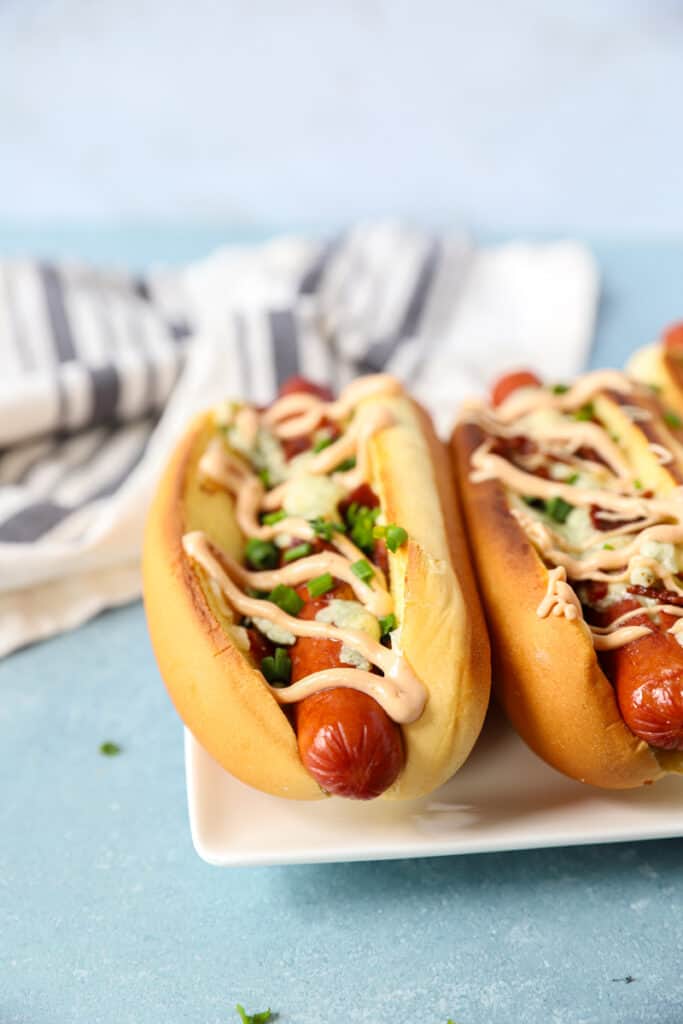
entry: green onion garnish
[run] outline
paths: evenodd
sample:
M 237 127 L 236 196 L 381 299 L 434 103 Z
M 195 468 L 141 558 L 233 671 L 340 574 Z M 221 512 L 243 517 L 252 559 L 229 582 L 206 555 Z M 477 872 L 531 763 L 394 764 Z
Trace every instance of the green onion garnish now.
M 261 671 L 269 683 L 276 688 L 280 688 L 289 685 L 291 677 L 291 659 L 285 649 L 278 647 L 275 651 L 274 655 L 264 657 L 261 662 Z
M 341 462 L 338 466 L 336 466 L 332 472 L 344 472 L 349 471 L 356 467 L 356 457 L 349 457 Z
M 396 628 L 397 624 L 396 616 L 392 613 L 379 619 L 379 624 L 382 637 L 386 635 Z
M 268 1024 L 272 1017 L 272 1013 L 270 1009 L 252 1014 L 247 1014 L 242 1005 L 238 1004 L 236 1006 L 236 1010 L 240 1017 L 241 1024 Z
M 316 598 L 326 593 L 331 590 L 334 584 L 333 577 L 329 572 L 310 580 L 307 584 L 307 589 L 311 598 Z
M 556 383 L 551 387 L 552 393 L 558 395 L 562 395 L 569 391 L 569 386 L 563 383 Z
M 265 468 L 260 470 L 258 474 L 261 481 L 266 489 L 270 488 L 271 484 L 270 478 L 270 474 L 268 469 Z
M 683 422 L 679 416 L 672 410 L 667 410 L 663 415 L 664 420 L 668 426 L 674 429 L 678 429 L 683 426 Z
M 334 532 L 346 533 L 346 529 L 343 524 L 326 520 L 321 517 L 316 517 L 314 520 L 308 520 L 317 537 L 330 542 Z
M 609 543 L 605 543 L 604 545 L 603 543 L 603 549 L 606 550 L 613 551 L 615 546 Z
M 594 405 L 590 402 L 584 405 L 574 412 L 573 416 L 574 420 L 581 421 L 591 421 L 594 417 Z
M 297 560 L 310 554 L 312 550 L 311 544 L 304 542 L 286 550 L 283 554 L 283 563 L 288 563 Z
M 577 482 L 579 478 L 579 474 L 575 472 L 566 478 L 565 483 L 572 485 Z
M 297 616 L 303 606 L 304 602 L 294 588 L 283 584 L 279 584 L 272 590 L 268 596 L 268 600 L 276 605 L 288 614 L 292 616 Z
M 282 509 L 269 513 L 263 515 L 262 520 L 263 524 L 268 525 L 273 525 L 281 521 L 287 517 L 287 513 Z
M 349 507 L 346 513 L 346 517 L 350 528 L 350 537 L 357 546 L 367 554 L 372 554 L 373 546 L 373 533 L 376 519 L 379 514 L 379 508 L 373 508 L 353 502 Z
M 633 480 L 634 486 L 637 490 L 641 490 L 643 489 L 643 485 L 641 481 L 638 479 Z
M 250 538 L 247 542 L 245 548 L 245 557 L 250 566 L 257 570 L 267 570 L 276 568 L 279 563 L 279 551 L 277 547 L 274 543 L 256 538 Z
M 321 437 L 317 440 L 316 440 L 313 446 L 313 452 L 317 454 L 322 451 L 326 448 L 330 446 L 333 442 L 332 438 L 328 437 Z
M 407 541 L 408 537 L 407 531 L 403 528 L 393 523 L 386 526 L 373 527 L 373 536 L 376 538 L 384 538 L 387 546 L 389 550 L 395 553 L 398 548 Z
M 109 757 L 116 756 L 121 753 L 121 748 L 117 743 L 110 741 L 106 741 L 100 744 L 99 750 L 100 754 Z
M 360 559 L 351 565 L 352 572 L 362 581 L 367 583 L 374 575 L 374 571 L 368 561 L 364 559 Z
M 564 523 L 572 510 L 573 506 L 560 497 L 554 497 L 546 502 L 546 513 L 555 521 L 559 523 Z

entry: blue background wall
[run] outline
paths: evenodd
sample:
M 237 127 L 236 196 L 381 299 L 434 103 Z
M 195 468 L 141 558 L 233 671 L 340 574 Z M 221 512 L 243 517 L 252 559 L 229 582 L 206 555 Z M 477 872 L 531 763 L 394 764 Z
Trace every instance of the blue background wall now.
M 432 222 L 464 221 L 478 228 L 572 228 L 624 233 L 675 233 L 683 228 L 681 100 L 683 93 L 683 5 L 673 0 L 608 0 L 561 5 L 547 1 L 341 0 L 337 3 L 265 0 L 116 0 L 0 0 L 0 219 L 201 221 L 240 225 L 331 225 L 353 217 L 399 213 Z

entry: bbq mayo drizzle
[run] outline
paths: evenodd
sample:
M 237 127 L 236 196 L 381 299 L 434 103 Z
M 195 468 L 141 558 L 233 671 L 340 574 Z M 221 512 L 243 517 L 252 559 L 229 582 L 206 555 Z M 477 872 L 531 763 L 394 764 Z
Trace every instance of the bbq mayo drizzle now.
M 675 488 L 670 496 L 647 498 L 639 494 L 625 455 L 601 424 L 590 422 L 526 422 L 522 419 L 542 408 L 569 414 L 607 389 L 630 395 L 634 385 L 618 371 L 599 371 L 585 376 L 560 396 L 539 387 L 516 391 L 495 410 L 481 402 L 469 402 L 460 419 L 477 425 L 489 436 L 472 454 L 470 478 L 474 483 L 497 479 L 514 495 L 547 500 L 559 497 L 575 508 L 599 507 L 601 520 L 619 524 L 607 531 L 594 530 L 586 539 L 573 543 L 526 507 L 511 506 L 510 512 L 550 567 L 546 593 L 536 610 L 539 617 L 563 616 L 588 628 L 596 650 L 615 649 L 652 631 L 645 624 L 628 625 L 631 618 L 665 612 L 678 618 L 669 630 L 683 643 L 683 609 L 664 604 L 646 605 L 618 617 L 607 627 L 590 627 L 584 622 L 581 604 L 567 580 L 627 584 L 634 570 L 647 569 L 669 590 L 683 595 L 683 589 L 676 575 L 642 549 L 654 543 L 677 545 L 683 543 L 683 487 Z M 557 458 L 580 472 L 588 463 L 574 454 L 583 446 L 591 446 L 608 465 L 590 463 L 591 474 L 599 480 L 598 484 L 585 488 L 530 473 Z M 495 437 L 506 439 L 525 436 L 537 444 L 539 451 L 522 457 L 523 469 L 492 450 Z M 675 461 L 670 449 L 651 441 L 647 448 L 662 466 Z M 619 406 L 633 423 L 653 419 L 649 411 L 632 404 Z M 622 546 L 603 544 L 618 538 Z
M 336 668 L 310 674 L 285 688 L 270 688 L 278 704 L 293 704 L 316 692 L 333 687 L 351 687 L 372 696 L 396 723 L 407 724 L 420 717 L 428 696 L 424 687 L 399 649 L 387 648 L 362 631 L 290 616 L 271 601 L 250 597 L 240 588 L 271 589 L 279 584 L 296 585 L 326 573 L 351 585 L 356 599 L 379 619 L 393 612 L 393 601 L 383 572 L 373 564 L 373 578 L 365 583 L 352 572 L 351 564 L 367 557 L 347 536 L 333 532 L 331 542 L 337 551 L 324 551 L 298 559 L 278 569 L 252 572 L 210 542 L 202 531 L 194 531 L 183 536 L 184 553 L 204 571 L 214 592 L 220 594 L 241 615 L 263 619 L 297 637 L 317 637 L 336 640 L 356 651 L 385 674 L 381 676 L 358 668 Z M 369 477 L 369 440 L 375 433 L 394 424 L 394 417 L 385 406 L 365 407 L 360 404 L 365 398 L 390 397 L 403 394 L 401 384 L 389 375 L 376 375 L 353 382 L 335 402 L 326 402 L 314 395 L 299 393 L 281 397 L 262 414 L 249 406 L 238 410 L 232 419 L 243 437 L 254 444 L 261 426 L 267 427 L 277 438 L 284 439 L 310 433 L 326 420 L 341 424 L 353 416 L 340 438 L 305 462 L 305 475 L 328 475 L 341 461 L 354 455 L 357 464 L 352 470 L 331 474 L 346 494 Z M 199 475 L 234 494 L 237 524 L 244 535 L 270 541 L 285 535 L 305 542 L 317 537 L 309 521 L 291 515 L 268 526 L 259 521 L 260 512 L 275 510 L 286 503 L 288 490 L 296 475 L 268 491 L 247 463 L 232 453 L 220 438 L 213 438 L 199 461 Z

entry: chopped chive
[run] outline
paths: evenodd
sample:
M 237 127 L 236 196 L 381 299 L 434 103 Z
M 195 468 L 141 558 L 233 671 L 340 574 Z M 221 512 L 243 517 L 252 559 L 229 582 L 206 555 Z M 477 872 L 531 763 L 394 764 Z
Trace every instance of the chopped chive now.
M 265 514 L 262 517 L 263 524 L 268 525 L 273 525 L 286 518 L 287 514 L 283 509 Z
M 317 454 L 322 451 L 326 448 L 330 446 L 333 442 L 332 438 L 328 437 L 321 437 L 314 443 L 313 448 L 313 452 Z
M 643 488 L 643 484 L 639 479 L 635 479 L 633 482 L 635 489 L 640 490 L 644 489 Z
M 379 624 L 382 638 L 396 628 L 397 624 L 396 616 L 392 613 L 379 619 Z
M 264 570 L 273 569 L 277 567 L 279 563 L 279 552 L 277 547 L 274 543 L 261 540 L 257 538 L 250 538 L 247 542 L 245 548 L 245 557 L 247 562 L 256 570 Z
M 271 484 L 269 470 L 266 468 L 262 468 L 258 474 L 260 479 L 266 489 L 270 488 Z
M 99 748 L 99 753 L 104 756 L 111 757 L 119 755 L 122 751 L 122 749 L 117 743 L 110 741 L 104 741 Z
M 611 551 L 615 550 L 613 545 L 609 543 L 605 543 L 604 545 L 603 543 L 603 549 Z
M 241 1024 L 267 1024 L 274 1018 L 270 1009 L 252 1014 L 247 1014 L 244 1008 L 241 1004 L 236 1004 L 236 1010 L 240 1017 Z
M 368 561 L 364 559 L 360 559 L 352 564 L 351 567 L 352 572 L 362 581 L 367 583 L 374 575 L 374 571 Z
M 666 410 L 663 417 L 667 425 L 674 429 L 680 429 L 683 425 L 683 421 L 673 410 Z
M 373 538 L 384 538 L 390 551 L 395 553 L 398 547 L 405 543 L 409 537 L 406 530 L 396 524 L 391 523 L 386 526 L 375 526 L 373 529 Z
M 317 517 L 309 521 L 309 522 L 317 537 L 330 542 L 334 532 L 346 533 L 346 528 L 343 523 L 328 521 L 321 517 Z
M 564 394 L 569 391 L 569 386 L 563 383 L 557 383 L 552 386 L 552 392 L 557 395 Z
M 350 528 L 350 537 L 357 546 L 367 554 L 372 554 L 373 546 L 373 534 L 377 517 L 379 513 L 379 509 L 353 502 L 349 507 L 346 513 L 346 517 Z
M 594 417 L 594 407 L 592 402 L 588 402 L 574 412 L 573 417 L 576 421 L 591 421 Z
M 555 521 L 561 524 L 565 522 L 568 516 L 574 507 L 561 497 L 557 496 L 546 502 L 546 513 Z
M 304 542 L 286 550 L 283 555 L 283 562 L 288 563 L 297 560 L 310 554 L 312 550 L 311 544 Z
M 573 485 L 577 482 L 579 478 L 579 474 L 575 472 L 566 478 L 565 483 L 570 484 L 568 485 Z
M 283 584 L 279 584 L 272 590 L 268 596 L 268 600 L 276 605 L 288 614 L 293 616 L 297 616 L 303 606 L 304 602 L 294 588 Z
M 386 537 L 386 542 L 387 546 L 391 552 L 395 552 L 401 546 L 406 543 L 408 536 L 407 531 L 403 528 L 395 524 L 391 524 L 387 526 Z
M 261 662 L 261 671 L 270 685 L 279 688 L 289 685 L 291 677 L 291 659 L 284 648 L 278 647 L 275 651 L 274 655 L 264 657 Z
M 356 457 L 349 457 L 336 466 L 333 472 L 344 472 L 349 471 L 356 467 Z
M 310 580 L 307 584 L 307 589 L 311 598 L 316 598 L 326 593 L 333 588 L 334 582 L 331 573 L 326 573 Z

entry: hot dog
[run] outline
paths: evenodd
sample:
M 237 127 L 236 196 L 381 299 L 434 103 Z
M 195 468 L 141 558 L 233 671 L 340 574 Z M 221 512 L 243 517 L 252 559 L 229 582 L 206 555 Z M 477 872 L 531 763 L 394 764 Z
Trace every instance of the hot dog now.
M 489 691 L 488 644 L 444 449 L 437 441 L 428 418 L 392 377 L 379 375 L 354 381 L 335 402 L 327 391 L 300 378 L 286 384 L 277 400 L 265 410 L 235 402 L 203 416 L 190 428 L 171 460 L 149 516 L 143 559 L 144 595 L 151 638 L 164 681 L 184 722 L 213 757 L 240 780 L 267 792 L 299 800 L 330 795 L 367 800 L 378 796 L 410 798 L 430 792 L 451 776 L 468 755 L 482 725 Z
M 534 374 L 515 375 L 496 381 L 489 401 L 472 401 L 463 408 L 452 441 L 452 454 L 492 638 L 497 695 L 514 727 L 540 756 L 570 777 L 605 788 L 629 788 L 653 781 L 668 771 L 683 771 L 683 598 L 683 451 L 654 393 L 616 371 L 601 371 L 586 375 L 571 385 L 544 386 Z

